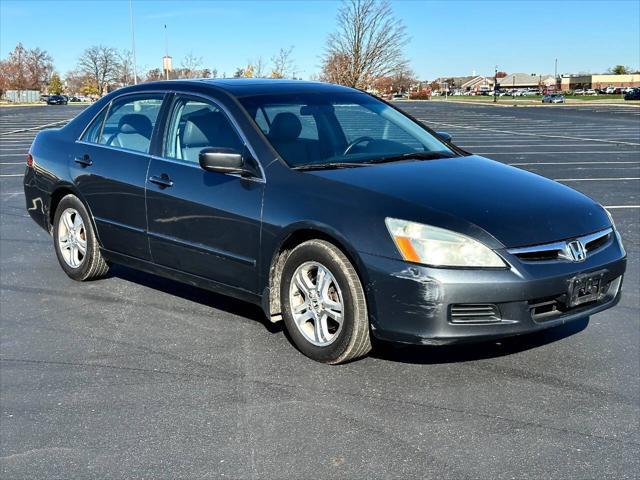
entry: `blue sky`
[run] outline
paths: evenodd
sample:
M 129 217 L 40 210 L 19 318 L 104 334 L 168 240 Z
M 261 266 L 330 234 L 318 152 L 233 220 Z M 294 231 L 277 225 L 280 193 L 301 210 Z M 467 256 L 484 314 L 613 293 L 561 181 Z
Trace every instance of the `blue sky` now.
M 492 74 L 494 65 L 508 72 L 553 73 L 554 59 L 558 57 L 559 73 L 602 72 L 614 64 L 623 64 L 640 69 L 640 2 L 636 0 L 608 1 L 479 1 L 431 1 L 391 1 L 395 14 L 404 21 L 411 40 L 405 51 L 412 67 L 422 80 L 447 75 Z M 327 35 L 332 31 L 339 2 L 327 0 L 251 1 L 167 1 L 133 0 L 138 70 L 160 67 L 164 49 L 164 24 L 168 27 L 169 49 L 176 67 L 189 52 L 203 58 L 205 66 L 231 76 L 235 69 L 260 56 L 267 60 L 282 47 L 293 46 L 298 75 L 306 78 L 319 71 L 320 59 Z M 85 47 L 99 43 L 124 50 L 131 47 L 128 0 L 94 1 L 69 1 L 1 0 L 0 5 L 0 57 L 4 58 L 19 40 L 28 48 L 39 47 L 48 50 L 54 59 L 56 69 L 62 73 L 71 70 Z

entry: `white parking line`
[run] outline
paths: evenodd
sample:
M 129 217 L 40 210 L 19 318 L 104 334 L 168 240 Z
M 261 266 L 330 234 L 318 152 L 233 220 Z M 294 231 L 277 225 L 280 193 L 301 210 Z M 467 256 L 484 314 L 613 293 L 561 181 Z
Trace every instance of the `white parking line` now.
M 455 142 L 455 145 L 459 146 L 463 148 L 485 148 L 483 147 L 492 148 L 502 148 L 525 147 L 583 147 L 584 149 L 585 143 L 575 144 L 545 144 L 541 143 L 535 144 L 517 144 L 495 145 L 490 145 L 486 144 L 482 145 L 472 145 Z M 610 151 L 615 152 L 615 149 Z
M 560 138 L 576 140 L 584 140 L 604 143 L 623 144 L 627 145 L 640 146 L 640 143 L 621 141 L 598 139 L 565 135 L 539 134 L 535 133 L 521 132 L 506 130 L 491 129 L 482 127 L 468 126 L 434 121 L 418 118 L 423 122 L 432 124 L 441 125 L 465 129 L 484 131 L 498 133 L 502 133 L 511 135 L 530 136 L 548 138 Z
M 68 122 L 71 118 L 63 120 L 62 120 L 42 125 L 32 127 L 28 128 L 19 129 L 7 132 L 4 132 L 0 133 L 0 136 L 6 136 L 18 133 L 26 132 L 36 130 L 53 126 Z
M 481 151 L 473 152 L 482 155 L 512 155 L 555 154 L 617 154 L 635 154 L 640 155 L 640 150 L 636 151 L 632 150 L 633 151 L 528 151 L 522 152 L 518 151 L 508 152 L 490 152 L 479 150 Z
M 604 178 L 569 178 L 553 179 L 556 181 L 562 181 L 566 182 L 573 181 L 621 181 L 636 180 L 640 180 L 640 177 L 606 177 Z
M 508 165 L 515 166 L 524 166 L 547 165 L 582 165 L 601 164 L 605 165 L 614 164 L 640 164 L 640 161 L 613 161 L 609 162 L 605 161 L 601 162 L 595 161 L 588 161 L 584 162 L 578 161 L 573 162 L 539 162 L 517 163 L 508 163 Z
M 640 205 L 616 205 L 614 206 L 604 206 L 604 208 L 609 209 L 625 209 L 640 208 Z
M 0 177 L 20 177 L 24 176 L 24 174 L 0 174 Z
M 26 164 L 26 162 L 24 161 L 20 162 L 0 162 L 0 165 L 19 165 Z

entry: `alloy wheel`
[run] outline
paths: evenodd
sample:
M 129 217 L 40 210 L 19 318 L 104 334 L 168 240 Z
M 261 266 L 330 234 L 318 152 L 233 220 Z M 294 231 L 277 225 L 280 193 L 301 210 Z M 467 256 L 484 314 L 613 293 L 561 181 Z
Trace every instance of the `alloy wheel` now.
M 72 268 L 78 268 L 83 262 L 86 256 L 87 242 L 87 234 L 83 220 L 77 209 L 67 208 L 62 213 L 60 217 L 57 232 L 58 245 L 63 258 L 66 264 Z
M 311 261 L 302 264 L 295 270 L 289 291 L 289 303 L 294 321 L 296 326 L 305 339 L 315 346 L 324 347 L 333 343 L 341 332 L 343 324 L 344 308 L 343 296 L 339 286 L 334 276 L 329 269 L 317 262 Z

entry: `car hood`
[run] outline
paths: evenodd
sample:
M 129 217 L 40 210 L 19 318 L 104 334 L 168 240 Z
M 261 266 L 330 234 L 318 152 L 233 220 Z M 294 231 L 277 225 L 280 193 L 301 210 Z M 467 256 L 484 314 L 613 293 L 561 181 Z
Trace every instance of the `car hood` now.
M 478 156 L 467 156 L 426 161 L 407 161 L 353 168 L 311 171 L 307 173 L 326 179 L 378 193 L 410 203 L 417 207 L 450 215 L 481 228 L 507 247 L 541 244 L 574 237 L 609 227 L 610 221 L 604 209 L 590 198 L 564 185 L 532 173 Z M 407 212 L 406 220 L 429 221 L 422 215 L 416 218 L 415 212 Z

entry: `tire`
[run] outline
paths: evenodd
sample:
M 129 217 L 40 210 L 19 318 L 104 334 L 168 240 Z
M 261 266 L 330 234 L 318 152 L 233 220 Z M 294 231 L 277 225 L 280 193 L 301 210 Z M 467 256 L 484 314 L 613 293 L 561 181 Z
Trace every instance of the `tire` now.
M 69 277 L 77 281 L 85 281 L 97 279 L 106 275 L 109 270 L 109 266 L 102 256 L 90 217 L 84 205 L 75 195 L 69 194 L 61 199 L 55 212 L 53 224 L 53 236 L 54 246 L 58 260 L 62 268 Z M 64 249 L 62 243 L 70 246 Z M 68 225 L 72 224 L 73 229 Z
M 356 270 L 341 250 L 329 242 L 322 240 L 311 240 L 303 243 L 292 250 L 284 265 L 280 289 L 283 317 L 289 336 L 297 348 L 308 357 L 319 362 L 331 364 L 339 364 L 354 360 L 367 354 L 371 349 L 368 314 L 364 291 Z M 300 282 L 308 282 L 302 288 Z

